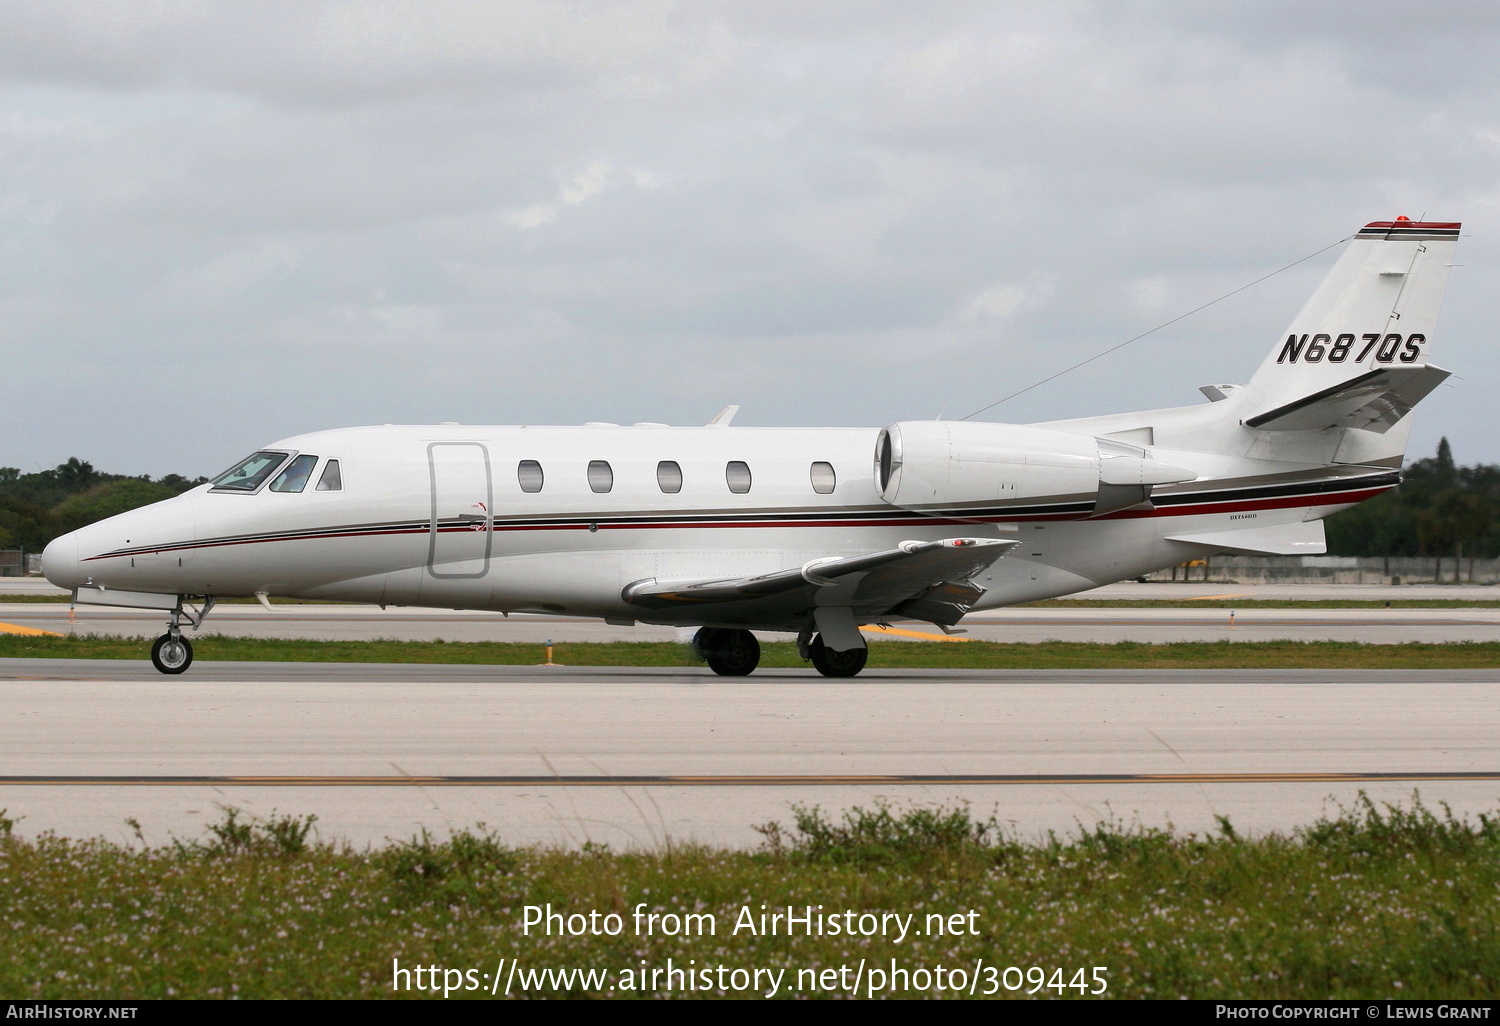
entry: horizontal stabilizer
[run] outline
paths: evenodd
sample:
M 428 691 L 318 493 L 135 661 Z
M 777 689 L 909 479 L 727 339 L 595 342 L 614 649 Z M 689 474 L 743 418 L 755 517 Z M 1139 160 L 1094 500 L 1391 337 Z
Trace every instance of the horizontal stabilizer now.
M 844 588 L 847 592 L 837 604 L 850 606 L 861 616 L 880 616 L 904 604 L 932 605 L 946 619 L 958 619 L 984 591 L 967 582 L 1020 542 L 1014 540 L 955 538 L 929 542 L 907 541 L 896 548 L 868 554 L 812 561 L 799 568 L 752 577 L 718 580 L 676 581 L 642 580 L 627 586 L 621 596 L 625 602 L 652 610 L 725 603 L 761 602 L 789 609 L 827 603 L 816 594 L 823 589 Z
M 1318 555 L 1327 551 L 1323 521 L 1316 521 L 1213 531 L 1191 534 L 1167 536 L 1166 540 L 1184 542 L 1206 546 L 1222 552 L 1257 555 Z
M 1448 377 L 1451 373 L 1434 365 L 1377 368 L 1315 393 L 1244 420 L 1246 426 L 1279 431 L 1314 431 L 1329 428 L 1356 428 L 1383 433 L 1407 415 L 1415 405 Z

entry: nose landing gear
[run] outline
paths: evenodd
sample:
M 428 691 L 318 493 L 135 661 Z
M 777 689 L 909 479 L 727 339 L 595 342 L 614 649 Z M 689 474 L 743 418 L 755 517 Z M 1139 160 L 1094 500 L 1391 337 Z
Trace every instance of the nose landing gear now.
M 194 610 L 181 601 L 170 611 L 167 632 L 156 640 L 151 651 L 151 659 L 157 670 L 164 674 L 180 674 L 187 670 L 193 660 L 193 650 L 191 644 L 181 633 L 181 620 L 185 618 L 196 631 L 215 603 L 214 596 L 206 596 L 201 610 Z
M 143 592 L 106 588 L 103 584 L 95 585 L 91 578 L 89 583 L 75 588 L 73 592 L 74 603 L 166 611 L 169 615 L 166 633 L 156 640 L 152 647 L 151 658 L 156 669 L 165 674 L 181 674 L 191 665 L 193 658 L 192 646 L 182 635 L 181 625 L 184 620 L 196 631 L 215 604 L 215 596 L 192 596 L 180 594 Z M 187 599 L 202 597 L 202 607 L 197 609 L 188 604 Z
M 152 662 L 159 671 L 165 674 L 181 674 L 191 665 L 193 654 L 190 642 L 179 634 L 167 633 L 158 638 L 152 647 L 151 656 Z

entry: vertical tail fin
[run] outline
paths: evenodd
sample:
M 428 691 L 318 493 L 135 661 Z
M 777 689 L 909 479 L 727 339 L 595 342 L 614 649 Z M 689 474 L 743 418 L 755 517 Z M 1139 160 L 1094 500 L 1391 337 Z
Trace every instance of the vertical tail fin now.
M 1361 230 L 1237 398 L 1245 425 L 1273 430 L 1320 430 L 1331 427 L 1359 428 L 1383 434 L 1401 425 L 1382 447 L 1400 455 L 1409 425 L 1401 423 L 1413 405 L 1445 379 L 1448 373 L 1428 363 L 1437 317 L 1460 229 L 1459 222 L 1414 222 L 1403 217 L 1394 221 L 1370 223 Z

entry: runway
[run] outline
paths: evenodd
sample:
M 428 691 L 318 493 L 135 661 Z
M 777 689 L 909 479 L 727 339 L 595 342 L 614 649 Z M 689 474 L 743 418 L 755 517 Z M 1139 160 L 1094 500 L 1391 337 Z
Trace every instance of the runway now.
M 1374 643 L 1500 641 L 1500 608 L 1217 609 L 1194 606 L 1201 601 L 1335 599 L 1381 602 L 1399 599 L 1497 601 L 1500 589 L 1481 586 L 1241 586 L 1211 584 L 1114 584 L 1076 596 L 1096 600 L 1147 599 L 1181 602 L 1180 608 L 1009 608 L 972 614 L 964 619 L 960 639 L 1028 643 L 1056 640 L 1081 642 L 1336 641 Z M 671 627 L 610 625 L 598 620 L 539 615 L 344 604 L 277 604 L 270 611 L 254 603 L 226 603 L 215 607 L 200 633 L 250 637 L 320 640 L 488 641 L 525 643 L 682 640 Z M 155 637 L 163 632 L 164 616 L 152 611 L 33 602 L 0 604 L 0 630 Z M 876 640 L 903 641 L 943 638 L 930 624 L 894 624 L 897 632 L 866 631 Z M 26 593 L 66 598 L 66 594 L 37 579 L 4 579 L 0 594 Z M 763 640 L 791 640 L 793 636 L 762 632 Z
M 1406 801 L 1418 789 L 1427 805 L 1471 814 L 1500 806 L 1500 670 L 1436 671 L 873 671 L 847 682 L 823 679 L 811 671 L 771 671 L 740 680 L 684 669 L 198 663 L 184 678 L 164 678 L 142 662 L 0 659 L 0 805 L 25 837 L 45 830 L 130 842 L 135 819 L 150 842 L 198 836 L 231 805 L 256 816 L 316 814 L 321 837 L 364 845 L 485 824 L 510 842 L 576 845 L 589 841 L 627 848 L 700 841 L 753 848 L 761 839 L 754 826 L 774 819 L 789 824 L 797 804 L 835 810 L 878 802 L 969 805 L 978 817 L 994 815 L 1022 838 L 1072 832 L 1106 819 L 1205 832 L 1224 814 L 1242 831 L 1289 830 L 1366 793 L 1376 801 Z
M 255 776 L 0 776 L 0 785 L 29 786 L 91 785 L 96 786 L 203 786 L 270 787 L 293 786 L 370 787 L 742 787 L 826 785 L 1049 784 L 1256 783 L 1316 782 L 1365 783 L 1451 781 L 1500 781 L 1500 772 L 1449 772 L 1373 773 L 1066 774 L 1062 775 L 987 774 L 823 775 L 609 776 Z
M 964 619 L 960 639 L 1009 642 L 1070 641 L 1112 643 L 1121 641 L 1164 642 L 1320 640 L 1378 643 L 1500 641 L 1500 609 L 1252 609 L 1229 611 L 1188 607 L 1135 609 L 1047 608 L 1008 609 L 974 614 Z M 668 627 L 608 625 L 602 621 L 565 617 L 415 609 L 380 609 L 374 606 L 284 605 L 269 613 L 258 605 L 225 605 L 214 609 L 200 634 L 308 640 L 490 641 L 527 643 L 679 640 L 677 630 Z M 0 606 L 0 628 L 71 634 L 102 634 L 154 637 L 163 632 L 164 617 L 148 611 L 79 607 L 70 620 L 67 607 L 20 603 Z M 897 632 L 866 631 L 875 640 L 947 640 L 928 623 L 897 623 Z M 760 632 L 763 640 L 791 640 L 793 635 Z

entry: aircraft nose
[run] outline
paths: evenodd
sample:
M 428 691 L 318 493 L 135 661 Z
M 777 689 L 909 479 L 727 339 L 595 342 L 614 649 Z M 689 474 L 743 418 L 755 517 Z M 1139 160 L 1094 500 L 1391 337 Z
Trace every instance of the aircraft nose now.
M 71 532 L 53 540 L 45 547 L 42 557 L 42 571 L 47 580 L 55 586 L 71 590 L 83 583 L 80 571 L 79 546 L 76 532 Z

